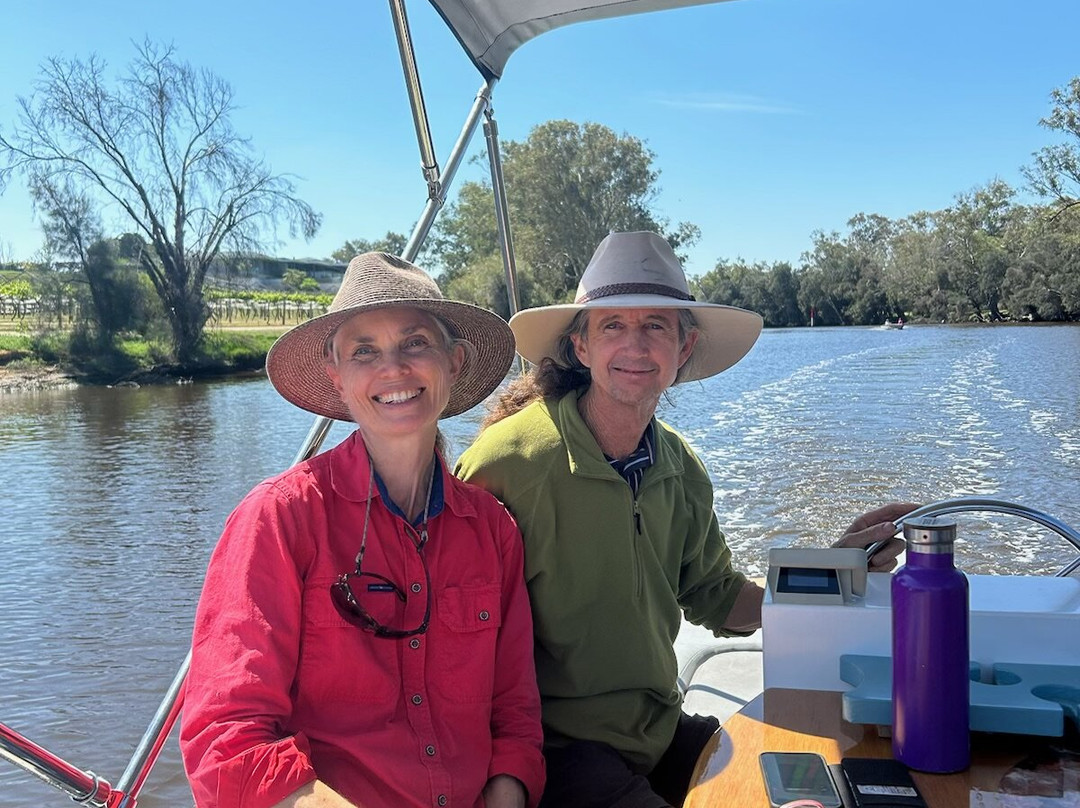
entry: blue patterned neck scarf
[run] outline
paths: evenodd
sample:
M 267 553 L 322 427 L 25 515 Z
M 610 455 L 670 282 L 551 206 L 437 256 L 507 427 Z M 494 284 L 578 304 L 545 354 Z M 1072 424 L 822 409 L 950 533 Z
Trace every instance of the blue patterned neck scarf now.
M 622 476 L 630 486 L 636 498 L 645 470 L 655 463 L 654 448 L 654 424 L 650 420 L 636 449 L 624 460 L 618 460 L 605 456 L 612 468 Z

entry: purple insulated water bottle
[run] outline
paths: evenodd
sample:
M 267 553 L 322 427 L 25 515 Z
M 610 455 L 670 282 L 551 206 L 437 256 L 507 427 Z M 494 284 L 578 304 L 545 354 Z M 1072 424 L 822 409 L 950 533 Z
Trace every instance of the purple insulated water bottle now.
M 968 582 L 964 574 L 955 568 L 953 550 L 957 523 L 941 517 L 920 517 L 905 522 L 903 530 L 907 545 L 907 563 L 894 574 L 891 585 L 893 669 L 892 694 L 893 720 L 893 756 L 913 770 L 942 773 L 965 770 L 970 765 L 969 722 L 970 685 L 969 674 Z

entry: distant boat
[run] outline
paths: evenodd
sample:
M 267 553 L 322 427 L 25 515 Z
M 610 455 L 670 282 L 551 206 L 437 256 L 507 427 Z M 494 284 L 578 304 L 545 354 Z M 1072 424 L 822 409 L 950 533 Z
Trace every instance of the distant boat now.
M 882 326 L 882 328 L 891 329 L 903 329 L 904 325 L 905 325 L 904 320 L 901 318 L 895 322 L 891 322 L 887 319 Z

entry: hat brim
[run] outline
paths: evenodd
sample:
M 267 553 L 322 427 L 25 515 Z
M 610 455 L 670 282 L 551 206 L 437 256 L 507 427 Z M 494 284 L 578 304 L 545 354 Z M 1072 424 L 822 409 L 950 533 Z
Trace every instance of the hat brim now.
M 503 380 L 513 361 L 515 349 L 514 336 L 506 322 L 499 316 L 483 308 L 455 301 L 411 298 L 385 300 L 335 311 L 307 321 L 282 334 L 267 353 L 266 372 L 275 389 L 290 403 L 315 414 L 342 421 L 352 421 L 352 417 L 334 387 L 327 373 L 325 348 L 327 340 L 342 323 L 363 312 L 394 307 L 409 307 L 433 314 L 445 323 L 454 337 L 469 342 L 474 350 L 467 353 L 464 365 L 451 390 L 448 402 L 439 418 L 446 418 L 465 412 L 485 399 Z
M 679 371 L 676 383 L 700 380 L 722 372 L 739 362 L 751 349 L 761 333 L 764 321 L 757 313 L 736 307 L 641 294 L 608 296 L 582 304 L 563 304 L 522 310 L 512 317 L 509 324 L 516 338 L 518 353 L 535 365 L 545 358 L 556 356 L 558 338 L 568 327 L 579 311 L 596 309 L 657 308 L 686 309 L 691 311 L 697 323 L 699 336 L 691 356 Z

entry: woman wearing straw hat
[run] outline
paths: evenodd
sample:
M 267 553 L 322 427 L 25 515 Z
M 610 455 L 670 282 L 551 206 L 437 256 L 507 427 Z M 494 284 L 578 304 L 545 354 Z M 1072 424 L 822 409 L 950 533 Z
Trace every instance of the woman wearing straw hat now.
M 724 635 L 748 634 L 760 626 L 762 590 L 736 570 L 713 509 L 713 488 L 706 468 L 678 434 L 654 417 L 660 397 L 673 384 L 712 377 L 735 364 L 754 346 L 763 322 L 753 311 L 694 301 L 679 261 L 665 239 L 652 232 L 611 233 L 598 246 L 580 281 L 575 303 L 522 310 L 510 320 L 520 353 L 537 367 L 506 390 L 480 436 L 460 458 L 456 473 L 498 495 L 519 521 L 526 545 L 526 573 L 534 615 L 538 683 L 541 691 L 548 779 L 542 805 L 554 808 L 659 808 L 682 805 L 697 756 L 719 723 L 713 718 L 682 713 L 673 645 L 683 616 Z M 896 534 L 889 521 L 915 506 L 890 506 L 858 519 L 841 541 L 859 547 Z M 896 541 L 873 562 L 890 565 L 900 546 Z
M 438 419 L 464 412 L 487 396 L 505 376 L 514 355 L 513 335 L 500 317 L 477 307 L 443 299 L 435 283 L 414 265 L 384 253 L 367 253 L 352 259 L 329 313 L 295 327 L 276 342 L 267 358 L 267 373 L 281 396 L 305 410 L 358 425 L 354 433 L 338 446 L 257 486 L 232 513 L 211 559 L 196 618 L 181 734 L 184 760 L 199 808 L 294 806 L 395 806 L 535 806 L 544 778 L 530 611 L 523 579 L 521 537 L 512 519 L 492 496 L 449 475 L 439 451 Z

